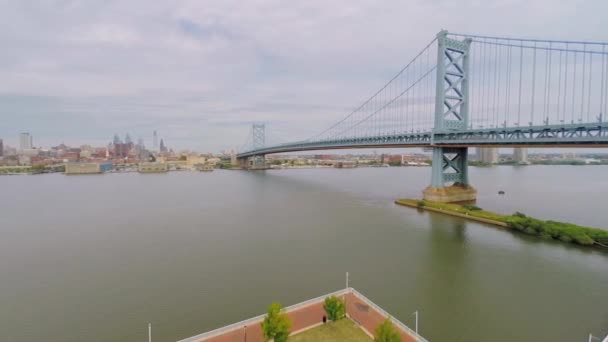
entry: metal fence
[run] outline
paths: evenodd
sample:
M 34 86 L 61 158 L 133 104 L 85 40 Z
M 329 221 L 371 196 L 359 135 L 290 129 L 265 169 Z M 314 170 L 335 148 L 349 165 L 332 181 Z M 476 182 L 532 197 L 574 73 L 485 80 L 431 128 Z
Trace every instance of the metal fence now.
M 392 323 L 415 338 L 420 342 L 428 342 L 428 341 L 399 320 L 395 318 L 362 294 L 353 288 L 349 288 L 349 291 L 357 297 L 365 302 L 371 307 L 379 313 L 384 316 L 390 319 Z
M 343 296 L 351 294 L 367 304 L 374 310 L 381 315 L 390 319 L 393 324 L 399 329 L 413 337 L 420 342 L 429 342 L 399 320 L 395 318 L 362 294 L 350 286 L 349 288 L 339 290 L 283 308 L 286 313 L 292 312 L 308 306 L 322 302 L 328 297 L 333 296 Z M 267 314 L 263 314 L 238 322 L 210 331 L 178 341 L 179 342 L 197 342 L 209 339 L 241 329 L 245 326 L 251 326 L 262 322 Z M 367 333 L 373 334 L 373 330 Z M 347 306 L 347 314 L 349 314 Z
M 266 314 L 263 314 L 235 323 L 210 331 L 194 336 L 178 341 L 179 342 L 197 342 L 214 337 L 243 328 L 243 326 L 248 326 L 262 322 Z M 285 312 L 289 312 L 323 301 L 330 296 L 340 296 L 349 293 L 350 289 L 343 289 L 341 290 L 330 293 L 302 302 L 284 308 Z

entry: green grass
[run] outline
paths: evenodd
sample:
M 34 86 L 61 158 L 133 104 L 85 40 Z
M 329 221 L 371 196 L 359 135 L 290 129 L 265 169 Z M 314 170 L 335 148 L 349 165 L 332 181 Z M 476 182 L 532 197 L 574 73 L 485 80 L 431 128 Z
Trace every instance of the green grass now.
M 289 342 L 336 342 L 340 341 L 359 342 L 369 342 L 373 340 L 360 328 L 352 321 L 348 318 L 344 318 L 335 322 L 328 322 L 328 323 L 289 337 Z
M 484 210 L 474 206 L 410 199 L 401 199 L 396 201 L 399 204 L 414 206 L 422 209 L 426 207 L 462 214 L 464 215 L 497 221 L 506 224 L 508 228 L 530 235 L 536 236 L 546 239 L 552 239 L 575 244 L 608 248 L 608 230 L 586 227 L 564 222 L 548 221 L 541 220 L 518 213 L 511 215 L 505 215 Z
M 476 210 L 467 209 L 467 207 L 462 205 L 457 204 L 447 203 L 428 201 L 425 200 L 423 201 L 411 199 L 400 199 L 395 202 L 400 203 L 405 203 L 410 204 L 415 206 L 419 206 L 424 202 L 423 206 L 459 213 L 465 215 L 498 221 L 507 223 L 506 222 L 508 215 L 504 215 L 488 211 L 482 209 Z

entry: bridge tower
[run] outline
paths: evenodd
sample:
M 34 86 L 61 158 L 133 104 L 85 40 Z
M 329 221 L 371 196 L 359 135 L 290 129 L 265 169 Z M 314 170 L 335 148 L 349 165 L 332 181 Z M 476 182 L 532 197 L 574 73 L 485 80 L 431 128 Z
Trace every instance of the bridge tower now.
M 455 130 L 461 131 L 469 129 L 469 69 L 471 39 L 459 40 L 448 38 L 447 31 L 443 30 L 437 34 L 438 54 L 436 76 L 436 95 L 434 127 L 432 136 L 439 133 L 444 133 Z M 431 185 L 424 190 L 424 199 L 442 202 L 454 202 L 476 200 L 476 190 L 469 185 L 467 165 L 467 157 L 468 151 L 467 147 L 449 148 L 435 145 L 433 137 L 431 143 L 433 151 Z
M 252 144 L 253 150 L 257 150 L 261 149 L 265 147 L 265 124 L 261 123 L 254 123 L 252 126 Z M 267 168 L 265 159 L 265 155 L 256 155 L 251 158 L 251 169 L 265 169 Z

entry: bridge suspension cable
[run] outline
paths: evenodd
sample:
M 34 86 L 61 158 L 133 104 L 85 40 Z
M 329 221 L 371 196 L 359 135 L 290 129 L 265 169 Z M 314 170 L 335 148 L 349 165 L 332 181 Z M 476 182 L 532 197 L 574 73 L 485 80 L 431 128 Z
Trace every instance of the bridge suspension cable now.
M 434 78 L 436 66 L 436 37 L 394 76 L 369 98 L 342 119 L 320 133 L 306 140 L 310 142 L 370 136 L 378 136 L 409 132 L 421 132 L 432 128 L 434 108 Z
M 561 40 L 547 40 L 488 36 L 451 33 L 448 36 L 471 39 L 470 102 L 470 125 L 476 128 L 491 128 L 520 126 L 555 125 L 605 121 L 608 99 L 608 43 Z M 516 99 L 511 99 L 513 92 L 517 94 Z

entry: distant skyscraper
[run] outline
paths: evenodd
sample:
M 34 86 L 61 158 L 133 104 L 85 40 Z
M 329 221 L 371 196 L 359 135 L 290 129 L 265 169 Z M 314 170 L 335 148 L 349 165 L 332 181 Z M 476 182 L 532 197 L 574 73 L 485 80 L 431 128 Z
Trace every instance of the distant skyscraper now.
M 158 151 L 159 146 L 158 143 L 158 135 L 156 129 L 153 133 L 153 149 L 155 152 Z
M 115 133 L 113 140 L 113 144 L 116 145 L 122 143 L 122 142 L 118 135 L 116 134 Z
M 516 162 L 521 163 L 528 163 L 528 152 L 527 148 L 514 148 L 513 158 Z
M 129 134 L 127 133 L 125 137 L 125 144 L 132 144 L 132 140 Z
M 143 139 L 142 138 L 138 138 L 138 143 L 137 145 L 140 149 L 144 149 L 145 148 Z
M 29 132 L 24 132 L 20 134 L 20 148 L 21 150 L 25 150 L 32 149 L 33 147 L 33 139 Z
M 160 141 L 160 152 L 165 153 L 163 152 L 167 152 L 167 149 L 164 143 L 164 141 L 162 138 Z
M 3 157 L 3 141 L 4 140 L 0 139 L 0 157 Z

